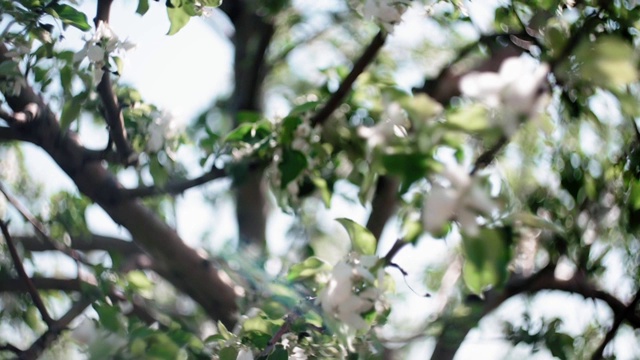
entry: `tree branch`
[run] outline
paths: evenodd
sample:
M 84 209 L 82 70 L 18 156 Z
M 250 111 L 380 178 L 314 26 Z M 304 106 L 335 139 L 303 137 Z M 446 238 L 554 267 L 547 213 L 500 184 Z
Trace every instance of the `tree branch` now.
M 97 91 L 104 107 L 104 114 L 105 120 L 108 126 L 110 139 L 115 143 L 117 153 L 119 154 L 121 163 L 126 166 L 135 165 L 138 163 L 138 155 L 134 152 L 129 143 L 124 125 L 124 120 L 118 100 L 113 91 L 113 87 L 110 76 L 110 71 L 104 71 L 102 78 L 97 86 Z M 98 0 L 97 5 L 97 14 L 94 21 L 96 28 L 101 21 L 105 23 L 109 23 L 109 16 L 112 0 Z
M 385 226 L 388 221 L 395 212 L 397 202 L 399 182 L 397 178 L 391 176 L 383 175 L 378 178 L 375 193 L 371 203 L 372 210 L 366 225 L 367 229 L 371 231 L 375 238 L 379 241 Z
M 584 276 L 577 273 L 571 280 L 557 280 L 554 274 L 555 264 L 550 264 L 530 277 L 522 278 L 514 274 L 502 289 L 492 289 L 484 294 L 484 301 L 474 296 L 471 303 L 481 305 L 481 308 L 471 312 L 461 318 L 456 318 L 452 324 L 457 326 L 455 340 L 459 343 L 453 344 L 450 334 L 445 334 L 447 327 L 438 339 L 431 358 L 441 360 L 452 359 L 467 333 L 484 317 L 496 309 L 510 298 L 524 293 L 531 294 L 546 290 L 561 291 L 580 295 L 587 299 L 596 299 L 602 301 L 608 305 L 616 316 L 628 321 L 633 328 L 640 328 L 640 317 L 634 313 L 621 301 L 614 296 L 604 291 L 598 289 L 588 281 Z
M 75 318 L 82 314 L 87 307 L 94 301 L 89 298 L 83 298 L 72 305 L 70 309 L 59 319 L 53 322 L 47 331 L 30 346 L 30 348 L 22 352 L 19 357 L 22 360 L 30 360 L 39 358 L 43 351 L 49 347 L 53 342 L 57 340 L 59 336 Z
M 481 170 L 493 162 L 495 158 L 500 151 L 509 141 L 507 137 L 503 135 L 494 145 L 479 156 L 476 161 L 470 173 L 470 176 L 474 176 L 479 170 Z
M 87 236 L 78 237 L 72 236 L 69 247 L 75 250 L 82 251 L 90 251 L 101 250 L 109 252 L 113 252 L 128 256 L 144 252 L 137 244 L 132 241 L 106 236 L 94 234 Z M 43 251 L 52 251 L 57 250 L 53 245 L 48 242 L 42 242 L 36 236 L 23 235 L 21 236 L 12 236 L 15 240 L 21 243 L 26 250 L 38 252 Z
M 606 347 L 609 342 L 614 338 L 616 333 L 623 321 L 631 315 L 635 313 L 635 309 L 640 301 L 640 291 L 639 289 L 633 299 L 629 305 L 625 307 L 624 311 L 615 314 L 615 318 L 611 328 L 607 333 L 603 341 L 600 346 L 596 350 L 592 356 L 592 360 L 599 360 L 603 358 L 603 354 Z
M 154 186 L 156 185 L 135 188 L 133 189 L 121 189 L 119 197 L 126 199 L 138 198 L 168 194 L 175 195 L 180 194 L 189 189 L 223 177 L 227 176 L 226 171 L 221 169 L 213 168 L 210 171 L 197 178 L 180 181 L 169 182 L 163 186 Z
M 6 222 L 0 220 L 0 228 L 5 239 L 11 257 L 15 267 L 21 280 L 25 285 L 31 297 L 43 320 L 48 326 L 52 325 L 53 320 L 50 316 L 38 291 L 27 274 L 22 263 L 12 238 L 9 232 Z
M 39 234 L 41 239 L 46 242 L 57 250 L 72 258 L 73 260 L 81 262 L 85 264 L 90 264 L 81 254 L 74 250 L 67 247 L 63 244 L 52 239 L 48 235 L 44 226 L 37 218 L 30 213 L 28 209 L 21 204 L 19 200 L 9 193 L 2 182 L 0 182 L 0 191 L 13 206 L 23 217 L 27 221 L 35 228 L 37 234 Z
M 20 133 L 20 132 L 8 127 L 0 127 L 0 142 L 17 141 L 29 141 L 29 137 L 24 134 Z
M 42 99 L 26 82 L 21 88 L 17 96 L 4 94 L 7 103 L 16 115 L 28 111 L 32 116 L 29 121 L 9 124 L 12 128 L 25 130 L 34 143 L 44 149 L 78 187 L 79 191 L 89 197 L 105 210 L 115 222 L 128 230 L 134 240 L 154 259 L 154 265 L 165 269 L 161 275 L 196 301 L 212 319 L 220 320 L 228 327 L 233 327 L 237 314 L 236 293 L 230 279 L 210 261 L 185 244 L 178 234 L 139 201 L 134 199 L 115 202 L 113 200 L 122 186 L 113 175 L 99 162 L 88 162 L 84 160 L 84 149 L 77 135 L 71 131 L 63 132 L 55 115 Z M 0 43 L 0 62 L 6 59 L 7 48 Z
M 324 123 L 341 103 L 342 103 L 350 91 L 352 86 L 358 77 L 375 58 L 375 57 L 384 44 L 386 39 L 386 34 L 381 30 L 373 39 L 372 41 L 354 65 L 351 71 L 340 85 L 338 89 L 321 109 L 312 117 L 310 121 L 313 126 Z

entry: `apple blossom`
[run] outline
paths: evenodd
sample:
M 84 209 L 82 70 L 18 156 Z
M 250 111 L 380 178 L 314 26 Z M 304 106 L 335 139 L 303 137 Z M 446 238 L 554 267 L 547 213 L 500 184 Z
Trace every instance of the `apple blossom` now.
M 397 102 L 391 102 L 385 109 L 380 122 L 371 127 L 362 126 L 357 129 L 358 135 L 367 140 L 367 146 L 370 148 L 375 148 L 389 143 L 392 139 L 405 137 L 407 136 L 407 132 L 406 128 L 410 125 L 407 115 L 402 108 Z
M 476 178 L 471 177 L 460 165 L 450 165 L 440 174 L 449 181 L 450 186 L 445 186 L 439 183 L 434 183 L 431 190 L 425 198 L 423 213 L 423 224 L 426 230 L 433 233 L 440 231 L 447 221 L 454 219 L 458 221 L 464 233 L 472 236 L 478 234 L 479 228 L 476 219 L 479 215 L 490 215 L 498 206 L 479 185 Z
M 240 349 L 237 355 L 236 360 L 253 360 L 254 358 L 252 352 L 249 350 L 243 348 L 241 349 Z
M 147 151 L 154 153 L 159 151 L 165 146 L 166 142 L 175 139 L 179 133 L 179 127 L 175 118 L 169 111 L 154 112 L 152 122 L 149 124 L 148 129 L 149 138 L 146 145 Z
M 541 91 L 546 80 L 549 69 L 548 64 L 535 64 L 529 59 L 522 57 L 512 57 L 504 60 L 498 72 L 472 72 L 464 76 L 460 81 L 460 89 L 463 95 L 482 102 L 495 112 L 494 120 L 507 136 L 512 136 L 516 131 L 522 121 L 533 116 L 539 110 L 541 102 Z
M 94 34 L 91 38 L 87 40 L 83 48 L 74 55 L 73 62 L 81 62 L 84 58 L 88 58 L 93 67 L 94 75 L 94 82 L 99 84 L 104 73 L 104 69 L 108 64 L 108 60 L 104 57 L 115 52 L 126 52 L 133 49 L 137 46 L 132 42 L 128 40 L 120 41 L 118 37 L 109 26 L 106 22 L 100 21 Z
M 400 23 L 403 14 L 406 10 L 408 6 L 408 1 L 394 0 L 366 0 L 364 5 L 363 14 L 365 18 L 374 20 L 382 25 L 387 32 L 392 33 L 394 29 L 394 26 Z
M 338 320 L 352 330 L 366 330 L 370 325 L 362 318 L 361 314 L 372 309 L 381 296 L 380 288 L 383 284 L 383 270 L 379 268 L 378 283 L 375 283 L 376 279 L 370 271 L 377 261 L 377 256 L 359 256 L 351 253 L 348 258 L 337 263 L 332 271 L 326 287 L 321 292 L 318 299 L 324 312 Z

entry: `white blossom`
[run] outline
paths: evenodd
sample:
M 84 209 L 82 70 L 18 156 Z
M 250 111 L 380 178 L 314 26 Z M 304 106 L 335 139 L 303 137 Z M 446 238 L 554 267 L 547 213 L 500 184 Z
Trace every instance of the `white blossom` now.
M 398 102 L 391 102 L 385 109 L 382 115 L 381 121 L 372 127 L 361 126 L 357 129 L 358 135 L 367 140 L 367 146 L 370 148 L 374 148 L 388 144 L 393 138 L 402 138 L 407 136 L 407 128 L 410 123 L 406 114 Z
M 253 360 L 254 358 L 252 352 L 246 349 L 242 348 L 243 349 L 240 349 L 237 355 L 236 360 Z
M 489 216 L 498 206 L 479 185 L 475 178 L 472 178 L 460 165 L 450 165 L 441 174 L 451 183 L 448 187 L 438 183 L 433 184 L 431 191 L 425 198 L 423 210 L 423 224 L 426 230 L 433 233 L 441 231 L 446 222 L 453 219 L 457 220 L 464 233 L 473 236 L 478 234 L 479 230 L 476 218 L 480 215 Z
M 307 360 L 308 358 L 305 353 L 304 349 L 301 348 L 296 346 L 296 347 L 293 348 L 291 354 L 288 359 L 291 360 Z
M 512 57 L 503 61 L 499 72 L 472 72 L 464 76 L 460 82 L 460 89 L 463 95 L 480 101 L 496 112 L 495 120 L 497 125 L 501 127 L 506 135 L 510 136 L 515 133 L 522 120 L 533 116 L 540 108 L 541 91 L 549 71 L 549 66 L 545 64 L 535 64 L 529 59 L 522 57 Z
M 366 19 L 372 19 L 381 24 L 387 32 L 392 33 L 394 29 L 394 26 L 400 23 L 403 14 L 406 10 L 408 6 L 408 1 L 404 0 L 366 0 L 363 9 L 363 14 Z
M 382 277 L 378 275 L 379 283 L 375 283 L 376 279 L 370 271 L 371 267 L 377 262 L 377 257 L 353 256 L 349 259 L 340 261 L 333 268 L 327 285 L 321 292 L 318 298 L 324 312 L 338 320 L 350 330 L 363 330 L 368 328 L 369 324 L 362 318 L 361 314 L 372 309 L 381 296 Z M 364 283 L 364 288 L 360 286 Z M 358 285 L 358 290 L 354 288 Z M 383 273 L 382 269 L 378 270 Z
M 126 52 L 132 50 L 136 45 L 128 39 L 124 41 L 120 41 L 118 37 L 109 26 L 106 22 L 100 21 L 96 30 L 93 36 L 87 40 L 83 48 L 73 56 L 74 62 L 81 62 L 84 58 L 88 58 L 93 67 L 94 74 L 94 81 L 99 84 L 104 73 L 104 69 L 107 65 L 107 61 L 106 56 L 116 52 Z
M 158 151 L 165 147 L 166 142 L 173 140 L 179 135 L 180 129 L 174 116 L 169 111 L 163 111 L 161 112 L 155 112 L 152 122 L 148 125 L 148 133 L 149 137 L 146 146 L 147 151 L 153 153 Z

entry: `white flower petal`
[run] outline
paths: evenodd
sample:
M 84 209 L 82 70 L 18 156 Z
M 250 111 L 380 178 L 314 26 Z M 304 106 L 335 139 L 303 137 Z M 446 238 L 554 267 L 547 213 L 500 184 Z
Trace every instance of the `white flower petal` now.
M 105 51 L 100 46 L 96 45 L 92 45 L 88 47 L 86 54 L 90 61 L 96 63 L 94 62 L 99 62 L 104 60 Z
M 237 355 L 236 360 L 254 360 L 252 352 L 243 348 L 241 349 L 240 349 Z
M 102 63 L 96 63 L 95 66 L 93 73 L 93 78 L 94 82 L 96 85 L 100 83 L 104 74 L 104 70 L 102 69 L 103 65 Z
M 426 230 L 433 233 L 436 232 L 441 231 L 445 223 L 452 218 L 455 212 L 458 194 L 454 189 L 448 189 L 438 185 L 434 185 L 430 192 L 427 196 L 425 200 L 423 216 L 423 224 Z

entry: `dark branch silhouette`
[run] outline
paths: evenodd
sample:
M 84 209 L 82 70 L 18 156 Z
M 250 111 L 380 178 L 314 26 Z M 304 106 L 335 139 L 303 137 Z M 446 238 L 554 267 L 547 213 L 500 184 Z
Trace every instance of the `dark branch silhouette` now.
M 324 123 L 339 106 L 344 100 L 349 93 L 353 85 L 357 79 L 364 71 L 369 64 L 373 62 L 377 54 L 384 44 L 386 39 L 386 34 L 384 31 L 380 31 L 374 38 L 353 66 L 352 70 L 342 82 L 336 92 L 331 96 L 327 102 L 310 120 L 312 126 L 318 125 Z
M 25 285 L 31 297 L 43 320 L 48 326 L 52 325 L 53 320 L 49 314 L 39 293 L 25 270 L 7 226 L 6 222 L 0 220 L 0 227 L 11 257 L 20 279 Z

